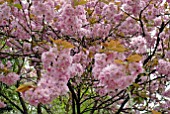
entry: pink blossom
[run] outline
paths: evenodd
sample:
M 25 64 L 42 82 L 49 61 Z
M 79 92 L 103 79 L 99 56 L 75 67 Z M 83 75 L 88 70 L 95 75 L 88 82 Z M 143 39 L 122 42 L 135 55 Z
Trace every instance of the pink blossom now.
M 170 89 L 169 89 L 161 94 L 163 94 L 163 95 L 170 98 Z
M 77 76 L 75 75 L 81 76 L 83 74 L 84 70 L 81 64 L 79 63 L 77 64 L 75 63 L 71 65 L 71 69 L 70 70 L 71 76 Z
M 132 38 L 131 45 L 132 45 L 132 49 L 136 51 L 136 53 L 142 53 L 140 54 L 145 53 L 146 53 L 147 49 L 146 44 L 146 40 L 140 36 L 138 37 Z
M 17 74 L 13 72 L 9 73 L 5 76 L 3 75 L 0 76 L 0 81 L 1 81 L 6 84 L 10 86 L 11 85 L 15 84 L 20 78 L 21 77 Z
M 0 108 L 2 108 L 6 107 L 6 104 L 4 102 L 0 101 Z
M 157 68 L 157 70 L 160 74 L 164 74 L 168 75 L 169 74 L 170 64 L 170 63 L 165 61 L 166 60 L 160 59 L 158 62 L 159 64 Z

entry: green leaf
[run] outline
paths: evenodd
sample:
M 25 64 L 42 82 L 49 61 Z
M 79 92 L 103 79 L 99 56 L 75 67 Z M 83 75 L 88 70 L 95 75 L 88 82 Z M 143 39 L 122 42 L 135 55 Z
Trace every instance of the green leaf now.
M 116 59 L 113 61 L 117 64 L 125 64 L 122 60 L 118 59 Z
M 107 0 L 100 0 L 98 1 L 102 2 L 106 4 L 109 4 L 109 1 Z
M 125 52 L 127 49 L 117 40 L 112 40 L 109 42 L 103 43 L 103 45 L 106 49 L 107 50 L 121 52 Z
M 90 18 L 89 21 L 90 24 L 95 24 L 97 22 L 96 19 L 97 18 Z
M 152 114 L 163 114 L 160 112 L 158 112 L 154 110 L 152 110 Z
M 127 61 L 130 62 L 137 62 L 141 61 L 142 57 L 141 55 L 137 54 L 134 54 L 130 55 L 128 58 L 127 56 Z
M 59 39 L 55 40 L 51 37 L 49 37 L 52 42 L 55 43 L 58 47 L 66 49 L 65 48 L 69 49 L 67 48 L 74 48 L 74 45 L 73 45 L 69 42 L 65 40 Z
M 74 7 L 79 5 L 83 5 L 87 3 L 89 1 L 85 0 L 74 0 Z
M 20 92 L 24 92 L 32 88 L 36 88 L 35 87 L 32 82 L 27 82 L 19 86 L 16 90 L 16 91 Z
M 15 0 L 5 0 L 10 4 L 12 4 L 14 1 Z
M 19 9 L 22 9 L 22 5 L 20 4 L 14 4 L 13 6 Z
M 138 88 L 141 86 L 137 83 L 133 83 L 133 87 L 134 85 L 137 89 Z

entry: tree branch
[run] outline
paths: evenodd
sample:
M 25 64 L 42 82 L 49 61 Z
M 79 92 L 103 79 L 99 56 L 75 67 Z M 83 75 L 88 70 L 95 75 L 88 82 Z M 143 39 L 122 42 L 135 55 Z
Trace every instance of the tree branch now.
M 21 113 L 25 114 L 23 110 L 17 105 L 13 102 L 6 96 L 4 94 L 0 93 L 0 95 L 6 99 L 6 101 L 7 99 L 9 103 L 18 109 Z

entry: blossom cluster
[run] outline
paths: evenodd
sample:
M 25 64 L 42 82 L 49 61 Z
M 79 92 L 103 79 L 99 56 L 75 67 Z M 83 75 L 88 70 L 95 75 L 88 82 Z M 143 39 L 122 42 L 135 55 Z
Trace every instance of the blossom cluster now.
M 16 84 L 17 81 L 20 80 L 20 76 L 14 72 L 11 72 L 10 70 L 12 66 L 12 63 L 10 61 L 6 61 L 8 62 L 4 65 L 1 61 L 0 64 L 0 69 L 6 73 L 1 73 L 0 76 L 0 81 L 10 86 Z
M 138 53 L 142 54 L 147 52 L 146 40 L 140 36 L 138 37 L 136 37 L 132 38 L 130 43 L 132 44 L 130 45 L 133 50 L 137 53 Z
M 17 74 L 13 72 L 9 73 L 6 75 L 5 76 L 3 75 L 0 76 L 0 81 L 1 81 L 6 84 L 10 86 L 11 85 L 15 84 L 20 78 L 21 77 Z
M 169 78 L 170 70 L 170 63 L 162 59 L 161 58 L 158 62 L 157 70 L 159 74 L 164 74 L 168 76 Z
M 10 6 L 9 8 L 5 2 L 4 4 L 0 6 L 0 18 L 1 16 L 0 23 L 3 25 L 5 25 L 7 20 L 8 20 L 11 14 L 10 12 L 11 12 Z
M 162 93 L 163 95 L 170 98 L 170 89 L 166 90 L 166 91 Z
M 43 66 L 43 70 L 41 72 L 42 75 L 40 79 L 37 84 L 37 88 L 33 88 L 23 93 L 23 97 L 27 100 L 29 101 L 29 103 L 36 106 L 37 105 L 40 103 L 45 104 L 49 103 L 55 98 L 61 95 L 67 94 L 65 93 L 69 91 L 68 90 L 67 84 L 70 78 L 75 76 L 77 75 L 81 76 L 81 75 L 83 72 L 83 68 L 81 64 L 79 63 L 73 63 L 73 59 L 71 55 L 70 57 L 70 50 L 68 49 L 59 50 L 56 48 L 50 48 L 50 50 L 42 54 L 42 58 L 41 58 Z
M 108 54 L 102 53 L 96 53 L 94 58 L 95 60 L 95 62 L 93 70 L 94 77 L 100 81 L 98 85 L 104 88 L 100 89 L 100 90 L 99 94 L 104 95 L 107 93 L 111 92 L 115 92 L 115 91 L 124 89 L 130 85 L 134 82 L 138 74 L 140 74 L 143 70 L 142 65 L 140 62 L 124 63 L 122 62 L 126 59 L 126 55 L 122 53 L 114 52 Z M 121 61 L 121 62 L 117 62 L 117 61 Z

